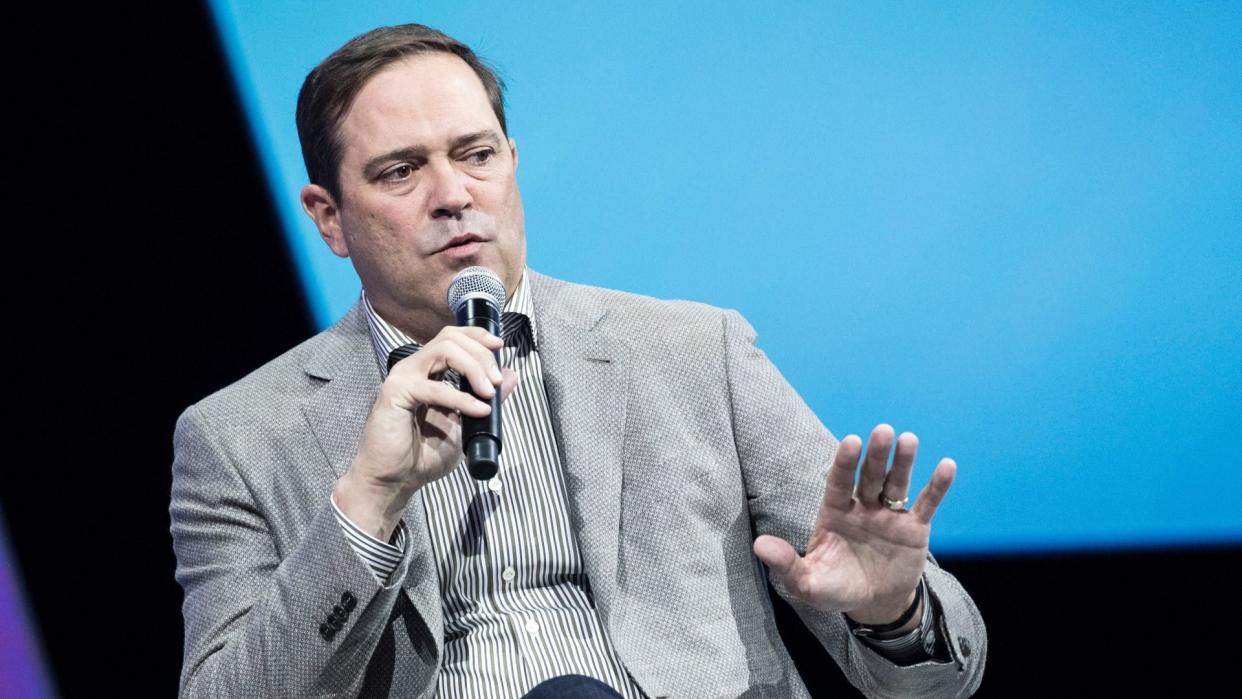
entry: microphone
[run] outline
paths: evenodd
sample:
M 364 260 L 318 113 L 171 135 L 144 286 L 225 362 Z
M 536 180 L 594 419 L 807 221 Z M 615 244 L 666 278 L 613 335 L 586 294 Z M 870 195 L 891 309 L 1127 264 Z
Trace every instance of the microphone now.
M 448 303 L 459 327 L 481 327 L 497 337 L 503 337 L 501 321 L 506 292 L 500 278 L 491 270 L 481 266 L 472 266 L 457 273 L 448 287 Z M 501 424 L 501 399 L 499 387 L 489 401 L 475 394 L 467 379 L 463 377 L 459 388 L 491 406 L 491 411 L 486 417 L 478 418 L 462 415 L 462 445 L 468 471 L 477 480 L 488 480 L 497 473 L 502 445 Z M 495 357 L 499 366 L 499 352 L 495 352 Z

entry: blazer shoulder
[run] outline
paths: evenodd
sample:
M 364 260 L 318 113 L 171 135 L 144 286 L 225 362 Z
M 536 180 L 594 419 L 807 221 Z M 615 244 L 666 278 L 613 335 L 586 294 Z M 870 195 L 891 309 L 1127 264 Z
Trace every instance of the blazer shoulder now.
M 369 339 L 366 335 L 365 319 L 358 314 L 356 306 L 332 326 L 310 337 L 228 385 L 213 392 L 188 408 L 186 412 L 193 410 L 208 422 L 231 422 L 248 419 L 267 419 L 282 406 L 298 404 L 298 399 L 309 394 L 348 362 L 356 361 L 359 349 L 369 348 Z
M 552 286 L 553 295 L 562 305 L 572 308 L 597 308 L 601 316 L 601 322 L 610 329 L 624 334 L 645 336 L 664 334 L 682 335 L 703 333 L 719 336 L 726 318 L 731 315 L 738 315 L 736 311 L 694 301 L 677 299 L 663 299 L 647 295 L 545 278 L 546 285 Z M 541 300 L 536 296 L 536 304 Z

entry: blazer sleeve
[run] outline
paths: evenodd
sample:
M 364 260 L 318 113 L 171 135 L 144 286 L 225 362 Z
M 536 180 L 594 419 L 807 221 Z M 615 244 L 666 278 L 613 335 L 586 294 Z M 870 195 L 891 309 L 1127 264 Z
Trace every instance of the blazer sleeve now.
M 177 560 L 176 578 L 184 591 L 185 646 L 179 693 L 183 697 L 307 697 L 357 695 L 399 595 L 408 566 L 409 548 L 388 584 L 382 585 L 349 545 L 325 492 L 303 535 L 292 549 L 279 553 L 266 514 L 233 463 L 226 434 L 208 422 L 195 405 L 178 419 L 174 439 L 173 479 L 170 510 L 172 539 Z M 335 611 L 337 630 L 321 634 L 321 627 Z
M 824 489 L 826 475 L 838 443 L 755 343 L 756 332 L 740 314 L 731 310 L 724 313 L 724 344 L 735 441 L 745 480 L 754 532 L 782 537 L 799 551 L 805 551 Z M 773 579 L 773 587 L 794 609 L 855 686 L 866 695 L 880 697 L 969 696 L 980 684 L 986 657 L 986 632 L 980 613 L 962 586 L 929 557 L 924 576 L 941 614 L 952 658 L 948 664 L 930 661 L 904 667 L 893 664 L 850 633 L 842 614 L 820 612 L 798 601 Z

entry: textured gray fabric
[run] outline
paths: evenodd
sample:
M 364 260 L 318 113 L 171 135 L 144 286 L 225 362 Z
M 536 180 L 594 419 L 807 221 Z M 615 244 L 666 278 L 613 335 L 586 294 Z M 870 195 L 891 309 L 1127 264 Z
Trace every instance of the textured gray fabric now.
M 560 445 L 571 511 L 597 608 L 626 667 L 647 694 L 654 697 L 794 697 L 807 696 L 778 635 L 751 543 L 759 533 L 778 534 L 802 549 L 809 536 L 836 441 L 753 343 L 754 332 L 736 312 L 568 284 L 531 272 L 546 384 Z M 440 652 L 442 622 L 437 578 L 426 535 L 422 498 L 413 498 L 403 518 L 412 531 L 406 555 L 388 586 L 382 586 L 348 545 L 326 497 L 352 457 L 379 382 L 364 316 L 358 304 L 334 326 L 186 410 L 176 425 L 171 514 L 178 580 L 185 590 L 186 645 L 181 684 L 182 696 L 431 696 Z M 981 680 L 987 648 L 983 621 L 964 590 L 932 561 L 927 570 L 928 585 L 944 612 L 954 663 L 896 667 L 849 634 L 842 616 L 795 606 L 853 684 L 873 696 L 952 696 L 972 692 Z M 317 631 L 345 591 L 359 602 L 330 642 Z

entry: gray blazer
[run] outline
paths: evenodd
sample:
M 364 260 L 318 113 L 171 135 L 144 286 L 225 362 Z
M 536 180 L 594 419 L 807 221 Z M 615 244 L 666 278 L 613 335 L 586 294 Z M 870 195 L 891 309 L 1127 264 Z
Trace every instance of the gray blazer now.
M 801 697 L 807 694 L 778 634 L 752 542 L 760 532 L 781 536 L 801 550 L 809 536 L 836 441 L 754 343 L 754 331 L 739 314 L 699 304 L 665 301 L 567 283 L 530 272 L 531 285 L 548 396 L 564 465 L 570 509 L 599 614 L 627 669 L 650 697 Z M 390 585 L 381 585 L 347 543 L 334 516 L 328 494 L 351 460 L 381 380 L 363 310 L 357 303 L 340 321 L 233 384 L 188 408 L 177 421 L 170 514 L 178 581 L 184 589 L 185 644 L 181 696 L 428 697 L 435 691 L 443 628 L 439 588 L 421 497 L 413 497 L 404 516 L 412 538 Z M 956 580 L 929 561 L 926 577 L 944 612 L 954 662 L 897 668 L 849 634 L 841 616 L 793 605 L 854 685 L 873 696 L 949 696 L 971 694 L 981 681 L 986 654 L 986 632 L 978 611 Z M 332 641 L 320 636 L 319 627 L 345 596 L 357 600 Z

